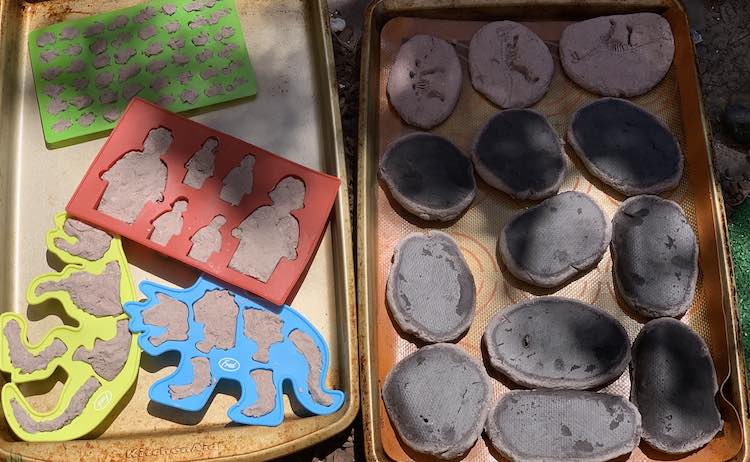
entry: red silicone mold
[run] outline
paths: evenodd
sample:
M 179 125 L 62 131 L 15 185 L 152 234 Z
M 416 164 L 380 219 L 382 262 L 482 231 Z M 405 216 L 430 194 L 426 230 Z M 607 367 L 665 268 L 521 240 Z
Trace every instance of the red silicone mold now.
M 276 304 L 287 302 L 314 254 L 325 227 L 339 187 L 340 180 L 290 161 L 246 142 L 174 114 L 139 98 L 134 98 L 92 164 L 66 207 L 69 214 L 100 228 L 133 240 L 157 252 L 169 256 L 233 285 L 247 290 Z M 239 239 L 232 236 L 232 230 L 259 207 L 274 204 L 268 194 L 285 177 L 297 178 L 305 184 L 304 207 L 290 212 L 300 225 L 296 259 L 281 258 L 266 283 L 228 267 L 229 263 L 239 245 Z M 127 223 L 96 210 L 108 183 L 100 177 L 129 151 L 142 151 L 144 142 L 150 130 L 161 127 L 170 130 L 173 139 L 169 149 L 159 158 L 167 165 L 167 179 L 163 202 L 147 202 L 133 223 Z M 235 207 L 221 199 L 222 179 L 249 154 L 255 157 L 251 190 Z M 219 141 L 214 161 L 214 174 L 205 180 L 201 189 L 195 189 L 182 183 L 187 171 L 185 164 L 211 136 Z M 216 215 L 223 215 L 227 221 L 219 230 L 222 236 L 221 248 L 204 263 L 187 256 L 193 243 L 189 240 L 197 231 L 209 224 Z M 182 230 L 163 246 L 149 240 L 155 219 L 169 211 L 177 200 L 187 200 L 188 206 L 184 213 Z

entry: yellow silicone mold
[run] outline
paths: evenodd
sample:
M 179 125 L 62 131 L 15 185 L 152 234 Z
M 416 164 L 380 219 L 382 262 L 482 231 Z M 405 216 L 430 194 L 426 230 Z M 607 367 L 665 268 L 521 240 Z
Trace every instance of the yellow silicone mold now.
M 46 240 L 48 249 L 66 265 L 61 272 L 45 274 L 33 280 L 27 289 L 27 300 L 32 306 L 51 299 L 59 301 L 67 315 L 79 323 L 77 327 L 59 326 L 50 330 L 41 342 L 35 345 L 27 343 L 27 319 L 15 313 L 0 314 L 0 370 L 10 373 L 11 382 L 3 386 L 1 396 L 3 412 L 9 425 L 17 436 L 26 441 L 61 441 L 74 439 L 85 435 L 101 424 L 133 385 L 137 377 L 141 352 L 137 346 L 137 335 L 132 336 L 127 359 L 123 368 L 113 380 L 107 380 L 97 374 L 89 363 L 72 358 L 78 347 L 92 349 L 96 339 L 109 340 L 115 336 L 117 321 L 129 319 L 124 312 L 116 316 L 97 317 L 86 312 L 75 305 L 68 292 L 61 290 L 50 291 L 37 296 L 35 291 L 41 283 L 65 279 L 75 273 L 84 271 L 94 274 L 101 274 L 108 263 L 117 262 L 120 268 L 120 304 L 136 300 L 136 295 L 119 236 L 113 236 L 108 249 L 99 260 L 91 261 L 71 254 L 57 247 L 54 241 L 61 239 L 72 244 L 77 239 L 67 234 L 63 227 L 68 215 L 61 213 L 55 217 L 55 229 L 49 232 Z M 19 324 L 22 344 L 28 352 L 36 356 L 49 347 L 58 339 L 68 348 L 63 355 L 51 360 L 44 368 L 25 374 L 11 363 L 8 342 L 5 335 L 6 325 L 13 319 Z M 59 366 L 68 374 L 58 402 L 52 411 L 44 413 L 35 411 L 21 393 L 17 384 L 43 380 L 49 377 Z M 18 422 L 11 404 L 12 399 L 37 423 L 49 422 L 61 418 L 76 394 L 93 376 L 101 385 L 89 398 L 80 414 L 56 430 L 32 432 L 25 431 Z

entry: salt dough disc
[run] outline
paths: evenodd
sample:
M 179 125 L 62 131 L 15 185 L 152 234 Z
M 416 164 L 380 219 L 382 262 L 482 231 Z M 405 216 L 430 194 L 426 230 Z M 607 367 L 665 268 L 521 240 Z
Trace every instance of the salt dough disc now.
M 499 310 L 488 324 L 483 340 L 492 366 L 519 384 L 531 388 L 576 389 L 589 389 L 603 385 L 622 375 L 630 361 L 630 342 L 626 331 L 619 321 L 609 314 L 593 306 L 576 300 L 559 297 L 540 297 Z
M 520 108 L 532 105 L 540 100 L 547 91 L 554 72 L 554 63 L 548 47 L 536 34 L 526 27 L 518 23 L 510 21 L 498 21 L 487 24 L 478 30 L 472 38 L 469 48 L 469 68 L 473 87 L 495 104 L 503 108 Z
M 498 243 L 498 252 L 509 271 L 517 278 L 536 286 L 548 288 L 557 286 L 595 265 L 601 258 L 610 242 L 611 234 L 611 224 L 602 210 L 589 195 L 573 191 L 568 191 L 552 197 L 539 204 L 519 213 L 509 221 L 502 230 Z
M 404 121 L 410 125 L 424 129 L 429 129 L 438 125 L 448 118 L 453 111 L 460 95 L 463 75 L 458 57 L 453 47 L 444 40 L 427 35 L 416 35 L 401 46 L 389 74 L 387 85 L 387 93 L 392 105 Z
M 662 318 L 648 322 L 635 339 L 632 350 L 631 383 L 631 400 L 641 411 L 643 419 L 643 439 L 658 450 L 673 454 L 691 452 L 707 444 L 724 426 L 715 399 L 718 387 L 714 365 L 708 348 L 703 339 L 682 322 L 669 318 Z
M 682 316 L 692 304 L 698 276 L 698 256 L 699 250 L 696 237 L 681 207 L 674 202 L 655 196 L 644 195 L 631 198 L 623 202 L 613 218 L 613 234 L 611 248 L 615 279 L 618 291 L 627 305 L 646 317 Z
M 476 296 L 476 290 L 473 276 L 457 244 L 450 235 L 434 230 L 427 235 L 420 233 L 409 234 L 396 245 L 387 286 L 388 307 L 394 319 L 402 330 L 430 343 L 451 341 L 456 339 L 468 329 L 474 317 Z
M 423 133 L 412 133 L 397 140 L 387 148 L 380 162 L 379 174 L 396 201 L 409 212 L 425 220 L 449 221 L 459 216 L 472 202 L 476 194 L 476 184 L 470 159 L 448 140 L 440 136 Z
M 623 194 L 629 196 L 640 194 L 658 194 L 675 188 L 682 177 L 684 160 L 678 141 L 665 124 L 649 112 L 628 101 L 615 98 L 604 98 L 595 101 L 581 108 L 574 114 L 568 133 L 568 138 L 575 152 L 590 172 L 606 184 Z
M 503 455 L 513 462 L 525 462 L 552 461 L 561 462 L 604 462 L 630 452 L 638 446 L 641 434 L 641 417 L 635 406 L 620 396 L 586 391 L 560 390 L 515 390 L 504 393 L 488 417 L 485 430 L 493 446 Z
M 472 157 L 475 169 L 482 179 L 492 186 L 518 199 L 533 200 L 549 197 L 557 192 L 564 178 L 564 160 L 562 144 L 554 129 L 543 115 L 535 111 L 523 109 L 502 111 L 491 118 L 478 133 L 472 149 Z
M 638 13 L 633 14 L 599 17 L 572 24 L 563 31 L 559 44 L 560 56 L 563 69 L 570 78 L 585 89 L 603 96 L 633 97 L 646 93 L 658 84 L 664 77 L 670 68 L 674 55 L 675 47 L 673 34 L 666 19 L 655 13 Z
M 383 384 L 382 395 L 386 410 L 396 430 L 404 443 L 417 452 L 432 455 L 441 459 L 453 459 L 467 452 L 475 443 L 480 434 L 489 410 L 491 395 L 491 386 L 483 366 L 457 346 L 443 343 L 423 347 L 396 364 L 387 375 Z

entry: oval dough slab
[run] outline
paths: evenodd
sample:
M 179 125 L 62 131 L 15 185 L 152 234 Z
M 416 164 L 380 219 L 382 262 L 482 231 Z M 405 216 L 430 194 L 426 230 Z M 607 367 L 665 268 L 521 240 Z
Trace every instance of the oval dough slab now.
M 538 390 L 534 391 L 517 390 L 504 393 L 490 413 L 485 429 L 493 446 L 511 461 L 520 462 L 556 461 L 603 462 L 628 453 L 639 445 L 641 430 L 641 417 L 635 406 L 620 396 L 584 391 L 556 390 Z
M 558 297 L 539 297 L 501 310 L 491 319 L 483 338 L 492 366 L 518 383 L 529 388 L 584 389 L 596 387 L 614 380 L 624 372 L 630 359 L 630 342 L 626 331 L 619 321 L 607 313 L 595 307 L 576 300 Z
M 468 329 L 474 317 L 476 290 L 473 276 L 457 244 L 448 234 L 433 230 L 427 235 L 416 233 L 409 234 L 396 245 L 386 291 L 389 309 L 394 319 L 402 330 L 430 343 L 442 342 L 455 340 Z
M 440 136 L 423 133 L 413 133 L 399 139 L 389 146 L 380 161 L 379 173 L 395 200 L 411 213 L 425 220 L 449 221 L 459 216 L 472 202 L 476 194 L 476 184 L 470 159 L 448 140 Z
M 503 229 L 498 242 L 499 254 L 509 271 L 519 279 L 533 285 L 547 288 L 557 286 L 593 266 L 600 260 L 609 244 L 611 236 L 611 224 L 600 207 L 588 195 L 573 191 L 568 191 L 552 197 L 539 204 L 519 213 L 509 221 Z
M 546 93 L 554 73 L 554 62 L 548 47 L 536 34 L 526 27 L 518 23 L 510 21 L 499 21 L 487 24 L 477 31 L 470 42 L 469 53 L 469 68 L 473 87 L 495 104 L 503 108 L 520 108 L 529 106 L 539 101 Z
M 387 93 L 392 105 L 404 121 L 410 125 L 424 129 L 433 128 L 448 118 L 453 111 L 460 95 L 463 75 L 460 63 L 454 48 L 444 40 L 427 35 L 416 35 L 401 46 L 389 75 L 387 86 Z
M 681 207 L 674 202 L 655 196 L 637 196 L 623 202 L 613 218 L 613 235 L 611 247 L 615 279 L 618 291 L 626 303 L 637 312 L 647 317 L 680 316 L 686 312 L 693 302 L 698 274 L 698 246 L 696 237 Z
M 641 410 L 643 419 L 643 439 L 660 451 L 675 454 L 693 451 L 707 444 L 723 428 L 723 422 L 715 401 L 718 388 L 714 365 L 707 346 L 701 337 L 684 324 L 671 318 L 662 318 L 648 322 L 635 339 L 632 351 L 631 382 L 631 400 Z
M 581 108 L 574 114 L 568 133 L 568 138 L 577 155 L 589 171 L 603 182 L 623 194 L 629 196 L 641 194 L 658 194 L 675 188 L 683 174 L 684 158 L 677 140 L 664 123 L 647 111 L 626 100 L 614 98 L 604 98 L 595 101 Z
M 662 80 L 671 66 L 675 51 L 674 38 L 668 22 L 662 16 L 652 13 L 637 13 L 633 14 L 600 17 L 572 24 L 563 31 L 559 44 L 561 63 L 566 74 L 577 84 L 594 93 L 604 96 L 614 96 L 631 97 L 643 94 L 650 90 Z
M 383 400 L 390 419 L 403 442 L 416 451 L 443 459 L 453 459 L 467 452 L 475 443 L 480 434 L 489 410 L 491 391 L 490 383 L 482 365 L 457 346 L 450 344 L 437 344 L 424 347 L 397 363 L 385 378 L 382 390 Z
M 564 178 L 564 165 L 563 148 L 555 131 L 543 115 L 531 110 L 519 109 L 502 111 L 491 118 L 478 134 L 473 145 L 472 156 L 476 171 L 488 184 L 518 199 L 534 200 L 551 196 L 557 192 Z

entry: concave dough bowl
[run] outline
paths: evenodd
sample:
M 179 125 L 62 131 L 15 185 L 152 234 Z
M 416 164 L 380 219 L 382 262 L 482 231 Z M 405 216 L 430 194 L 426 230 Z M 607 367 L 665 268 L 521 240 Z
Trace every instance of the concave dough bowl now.
M 685 172 L 676 189 L 662 195 L 682 205 L 700 245 L 700 275 L 695 300 L 682 321 L 691 326 L 709 345 L 721 386 L 717 398 L 725 428 L 704 448 L 682 458 L 695 461 L 748 460 L 746 427 L 749 423 L 744 360 L 737 335 L 739 328 L 721 194 L 714 182 L 707 133 L 686 13 L 677 0 L 637 0 L 626 2 L 611 0 L 375 0 L 366 12 L 362 54 L 358 190 L 358 292 L 365 441 L 368 460 L 384 461 L 433 460 L 408 450 L 395 434 L 380 399 L 380 383 L 394 364 L 417 348 L 400 336 L 387 312 L 385 288 L 394 245 L 406 234 L 430 227 L 428 223 L 409 218 L 393 206 L 375 175 L 379 158 L 390 141 L 414 130 L 403 124 L 385 97 L 385 84 L 391 64 L 400 44 L 415 33 L 431 34 L 454 43 L 465 68 L 466 48 L 474 32 L 489 21 L 512 20 L 525 24 L 547 42 L 556 56 L 556 44 L 563 30 L 570 22 L 605 15 L 652 11 L 663 15 L 671 25 L 676 41 L 675 60 L 665 79 L 649 93 L 631 100 L 662 119 L 678 138 L 686 159 Z M 457 241 L 475 277 L 477 289 L 476 320 L 458 344 L 476 358 L 487 358 L 479 342 L 490 318 L 504 308 L 538 295 L 556 295 L 578 299 L 607 311 L 623 324 L 632 342 L 645 321 L 623 306 L 613 283 L 609 249 L 596 266 L 568 284 L 549 290 L 536 289 L 513 278 L 498 260 L 495 249 L 500 230 L 513 213 L 537 203 L 515 201 L 478 180 L 478 194 L 471 207 L 455 222 L 439 227 Z M 499 109 L 473 90 L 465 73 L 464 86 L 453 115 L 431 132 L 448 138 L 468 155 L 477 130 Z M 556 58 L 554 76 L 546 97 L 530 108 L 545 114 L 560 137 L 565 134 L 574 110 L 597 98 L 568 80 Z M 623 198 L 590 175 L 566 145 L 566 176 L 559 191 L 575 190 L 591 195 L 610 220 Z M 499 454 L 488 449 L 486 438 L 481 438 L 463 460 L 467 462 L 502 460 Z M 601 390 L 629 398 L 630 380 L 627 371 Z M 635 461 L 662 460 L 665 456 L 642 444 L 625 459 Z M 492 374 L 495 399 L 516 386 L 500 374 Z
M 343 431 L 354 419 L 359 409 L 356 319 L 350 220 L 345 165 L 327 7 L 325 0 L 235 0 L 247 46 L 261 89 L 254 98 L 214 107 L 207 112 L 184 114 L 210 127 L 255 144 L 301 164 L 339 177 L 343 181 L 321 242 L 295 298 L 289 303 L 319 330 L 328 345 L 331 358 L 326 387 L 345 391 L 347 400 L 340 411 L 329 416 L 297 417 L 285 399 L 285 421 L 280 427 L 255 427 L 230 424 L 225 412 L 236 400 L 236 387 L 222 385 L 205 412 L 191 415 L 164 409 L 149 402 L 148 389 L 156 381 L 174 372 L 175 357 L 167 368 L 144 355 L 137 382 L 103 426 L 86 439 L 62 443 L 24 443 L 17 439 L 0 416 L 0 458 L 21 457 L 25 460 L 133 460 L 186 461 L 216 459 L 226 461 L 263 460 L 285 456 Z M 0 0 L 0 103 L 5 114 L 0 129 L 0 228 L 4 237 L 0 249 L 4 269 L 0 278 L 0 308 L 27 315 L 26 288 L 34 277 L 50 271 L 45 243 L 46 232 L 54 228 L 54 216 L 62 210 L 93 159 L 105 142 L 105 137 L 49 151 L 44 143 L 26 43 L 31 30 L 58 22 L 138 4 L 137 0 L 91 2 L 76 0 L 55 0 L 36 2 Z M 124 246 L 135 285 L 145 279 L 187 288 L 194 283 L 199 273 L 126 240 Z M 52 304 L 34 308 L 30 342 L 38 342 L 51 327 L 61 324 L 59 308 Z M 52 409 L 62 387 L 51 380 L 29 391 L 43 394 L 29 399 L 38 409 Z

